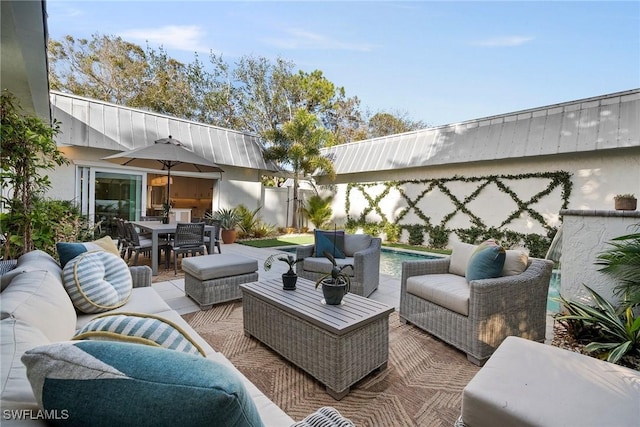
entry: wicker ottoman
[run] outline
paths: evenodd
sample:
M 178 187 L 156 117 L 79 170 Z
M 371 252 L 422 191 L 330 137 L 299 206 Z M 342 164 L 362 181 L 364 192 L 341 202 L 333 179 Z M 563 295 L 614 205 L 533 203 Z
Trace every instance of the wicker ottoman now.
M 198 303 L 202 310 L 210 309 L 215 304 L 242 298 L 239 284 L 258 281 L 258 265 L 257 260 L 237 255 L 225 254 L 184 258 L 182 262 L 182 269 L 185 273 L 185 294 Z

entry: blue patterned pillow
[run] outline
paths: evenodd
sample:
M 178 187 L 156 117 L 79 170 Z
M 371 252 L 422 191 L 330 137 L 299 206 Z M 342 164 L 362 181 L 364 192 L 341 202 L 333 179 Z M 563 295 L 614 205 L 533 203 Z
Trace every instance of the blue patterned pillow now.
M 345 258 L 344 249 L 344 230 L 335 231 L 314 230 L 315 246 L 315 257 L 324 257 L 324 251 L 326 251 L 334 256 L 334 258 Z
M 506 254 L 505 250 L 491 239 L 480 244 L 472 254 L 467 265 L 466 274 L 466 278 L 467 282 L 474 280 L 478 280 L 491 278 L 500 277 L 504 266 Z
M 68 418 L 65 423 L 78 426 L 107 427 L 122 425 L 211 426 L 215 425 L 234 426 L 262 426 L 263 424 L 253 401 L 246 390 L 239 376 L 226 366 L 205 358 L 166 349 L 130 343 L 99 341 L 76 341 L 58 343 L 37 347 L 25 352 L 21 359 L 27 369 L 27 375 L 37 401 L 44 410 L 67 414 Z
M 77 340 L 101 340 L 130 342 L 162 347 L 191 354 L 206 356 L 204 350 L 184 331 L 177 325 L 170 321 L 150 314 L 132 313 L 118 313 L 98 316 L 78 330 L 72 339 Z
M 118 256 L 108 252 L 97 251 L 99 252 L 86 252 L 74 258 L 66 264 L 62 273 L 64 286 L 76 309 L 84 313 L 99 313 L 117 308 L 125 304 L 131 295 L 132 287 L 132 276 L 126 263 Z

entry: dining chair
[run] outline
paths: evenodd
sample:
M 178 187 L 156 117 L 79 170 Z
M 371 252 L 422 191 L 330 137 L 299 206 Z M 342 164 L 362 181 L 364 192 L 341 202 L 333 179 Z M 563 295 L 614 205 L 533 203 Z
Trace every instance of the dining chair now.
M 137 265 L 138 258 L 140 253 L 151 255 L 152 247 L 152 239 L 141 236 L 135 228 L 133 223 L 126 221 L 124 223 L 125 234 L 127 245 L 125 251 L 127 255 L 127 261 L 129 261 L 133 253 L 134 255 L 133 266 Z M 167 245 L 167 241 L 163 239 L 158 241 L 158 256 L 160 259 L 161 252 L 165 250 L 165 259 L 170 254 Z
M 214 245 L 217 250 L 221 255 L 221 235 L 220 237 L 221 231 L 221 221 L 213 219 L 206 219 L 205 221 L 207 225 L 210 225 L 214 227 L 212 231 L 207 235 L 205 235 L 205 243 L 209 248 L 212 237 L 214 240 Z
M 174 269 L 174 273 L 177 274 L 178 254 L 192 254 L 200 253 L 205 256 L 207 253 L 204 237 L 204 232 L 205 222 L 200 223 L 177 223 L 174 238 L 168 245 L 168 250 L 166 260 L 167 269 L 170 265 L 171 257 L 171 253 L 173 253 Z
M 127 234 L 125 227 L 125 223 L 124 219 L 116 218 L 116 228 L 117 246 L 121 257 L 124 258 L 128 247 Z

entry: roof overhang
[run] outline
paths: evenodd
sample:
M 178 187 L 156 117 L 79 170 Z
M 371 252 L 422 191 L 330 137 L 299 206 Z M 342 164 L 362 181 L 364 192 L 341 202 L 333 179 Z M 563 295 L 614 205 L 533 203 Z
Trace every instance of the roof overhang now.
M 7 90 L 15 95 L 26 112 L 35 114 L 50 123 L 51 118 L 49 98 L 49 87 L 47 57 L 47 41 L 46 8 L 45 0 L 18 1 L 12 0 L 1 0 L 0 5 L 1 27 L 0 36 L 1 40 L 0 59 L 0 82 L 2 90 Z

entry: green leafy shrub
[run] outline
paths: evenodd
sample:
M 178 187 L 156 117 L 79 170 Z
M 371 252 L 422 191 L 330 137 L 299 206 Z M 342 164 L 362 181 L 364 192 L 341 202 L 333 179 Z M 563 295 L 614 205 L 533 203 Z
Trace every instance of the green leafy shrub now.
M 56 243 L 62 241 L 89 241 L 102 236 L 99 223 L 94 225 L 85 217 L 81 213 L 76 204 L 70 201 L 55 200 L 38 197 L 34 197 L 32 203 L 33 208 L 30 217 L 32 232 L 33 249 L 43 250 L 53 256 L 57 256 L 55 248 Z M 3 225 L 3 230 L 7 238 L 5 242 L 4 253 L 8 254 L 8 258 L 15 258 L 23 253 L 23 242 L 21 232 L 24 222 L 24 215 L 21 209 L 13 209 L 0 215 L 0 221 Z
M 316 229 L 322 229 L 329 221 L 333 213 L 331 206 L 334 197 L 330 195 L 324 198 L 317 194 L 310 197 L 306 202 L 302 209 L 303 212 L 311 222 Z
M 635 306 L 640 305 L 640 232 L 629 234 L 615 238 L 610 242 L 611 248 L 604 252 L 598 255 L 596 264 L 604 266 L 599 271 L 609 275 L 620 282 L 614 288 L 615 294 L 623 298 L 625 302 L 631 306 Z M 640 228 L 640 223 L 636 228 Z
M 421 246 L 424 242 L 424 234 L 423 227 L 419 225 L 413 225 L 405 227 L 409 233 L 409 237 L 408 241 L 410 245 Z
M 258 214 L 261 208 L 261 206 L 253 210 L 249 210 L 245 205 L 241 204 L 236 207 L 236 211 L 239 217 L 238 227 L 239 229 L 239 238 L 254 237 L 255 231 L 258 225 L 261 220 Z
M 449 239 L 449 235 L 448 231 L 445 227 L 441 226 L 433 226 L 429 232 L 430 242 L 430 246 L 435 248 L 442 249 L 446 248 L 448 244 Z
M 591 295 L 596 305 L 595 307 L 581 302 L 568 300 L 561 296 L 560 300 L 568 314 L 556 317 L 577 340 L 589 342 L 585 347 L 586 351 L 594 353 L 599 357 L 613 363 L 618 363 L 625 355 L 636 354 L 640 353 L 640 317 L 635 317 L 631 306 L 625 304 L 617 310 L 605 299 L 589 287 L 585 286 Z
M 387 242 L 395 243 L 399 240 L 402 229 L 398 224 L 386 222 L 382 227 L 382 231 L 385 233 Z

